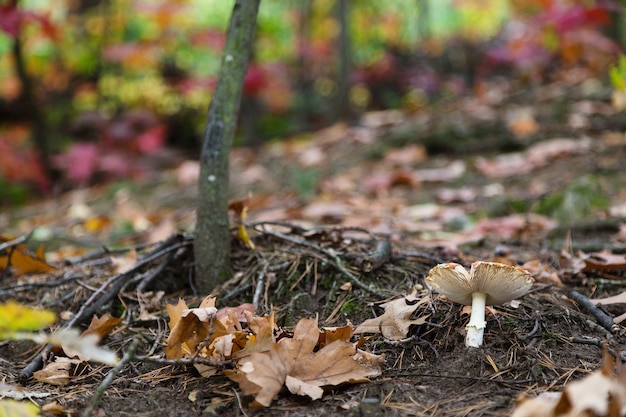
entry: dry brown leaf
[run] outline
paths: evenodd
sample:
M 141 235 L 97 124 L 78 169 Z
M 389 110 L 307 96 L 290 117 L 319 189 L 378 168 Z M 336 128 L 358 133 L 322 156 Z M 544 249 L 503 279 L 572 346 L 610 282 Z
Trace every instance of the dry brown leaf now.
M 135 266 L 137 262 L 137 254 L 135 249 L 131 249 L 125 256 L 121 256 L 117 257 L 113 256 L 110 257 L 115 273 L 120 274 L 127 272 Z
M 71 372 L 76 364 L 79 364 L 81 361 L 77 359 L 73 359 L 62 357 L 57 357 L 54 362 L 50 362 L 41 370 L 34 372 L 33 376 L 36 380 L 53 385 L 64 386 L 70 383 L 71 376 Z
M 29 273 L 48 272 L 56 270 L 57 268 L 47 263 L 43 256 L 43 248 L 39 246 L 37 253 L 33 253 L 23 244 L 19 244 L 6 250 L 6 254 L 0 256 L 0 270 L 6 269 L 9 264 L 19 275 Z M 6 243 L 14 240 L 14 238 L 0 235 L 0 244 Z
M 430 299 L 428 295 L 418 297 L 415 291 L 405 297 L 387 302 L 381 305 L 385 310 L 384 314 L 376 318 L 366 320 L 354 330 L 354 334 L 367 333 L 380 333 L 386 338 L 392 340 L 400 340 L 406 338 L 411 325 L 420 325 L 424 324 L 428 315 L 417 318 L 412 318 L 415 311 Z
M 557 272 L 548 264 L 535 259 L 528 261 L 520 267 L 528 271 L 529 271 L 536 281 L 544 283 L 558 286 L 562 286 L 563 284 Z
M 106 312 L 102 317 L 98 318 L 95 314 L 93 317 L 89 327 L 82 332 L 82 336 L 89 334 L 97 334 L 101 340 L 110 333 L 113 328 L 120 324 L 123 320 L 122 318 L 118 318 L 112 317 Z
M 236 370 L 227 372 L 227 376 L 238 383 L 244 394 L 256 396 L 252 406 L 269 406 L 284 384 L 293 393 L 308 396 L 313 399 L 321 398 L 324 386 L 335 386 L 342 383 L 367 381 L 367 377 L 379 375 L 385 358 L 357 349 L 355 344 L 345 340 L 337 340 L 315 351 L 320 335 L 316 319 L 301 319 L 295 326 L 292 338 L 284 338 L 272 345 L 270 350 L 265 352 L 256 352 L 238 361 Z
M 562 393 L 546 392 L 533 399 L 523 396 L 519 398 L 512 417 L 573 417 L 600 416 L 626 416 L 626 374 L 620 364 L 618 368 L 618 376 L 613 375 L 615 367 L 612 356 L 605 351 L 602 369 L 592 373 L 584 378 L 566 385 Z
M 215 307 L 202 307 L 195 309 L 184 309 L 180 311 L 180 307 L 186 305 L 183 300 L 179 300 L 177 306 L 167 305 L 166 308 L 170 317 L 169 325 L 171 330 L 165 350 L 167 359 L 180 359 L 186 354 L 193 354 L 199 344 L 203 342 L 208 335 L 209 329 L 209 309 L 216 311 Z M 176 314 L 181 311 L 179 315 Z
M 622 254 L 615 254 L 607 250 L 597 252 L 589 253 L 585 259 L 585 266 L 583 270 L 587 271 L 590 270 L 605 270 L 622 269 L 626 268 L 626 255 Z
M 348 324 L 344 326 L 340 327 L 325 327 L 320 335 L 319 340 L 319 346 L 322 347 L 331 343 L 337 340 L 350 340 L 350 339 L 354 333 L 354 326 L 348 322 Z

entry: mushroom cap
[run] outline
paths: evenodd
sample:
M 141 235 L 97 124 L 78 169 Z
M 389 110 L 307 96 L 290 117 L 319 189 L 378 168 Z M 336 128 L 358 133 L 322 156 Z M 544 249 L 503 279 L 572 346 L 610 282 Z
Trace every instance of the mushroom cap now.
M 465 305 L 472 305 L 472 294 L 478 292 L 487 294 L 486 305 L 498 305 L 525 295 L 531 287 L 534 280 L 529 272 L 521 268 L 500 263 L 477 261 L 472 264 L 469 273 L 462 265 L 455 263 L 440 264 L 431 269 L 426 280 L 437 292 L 445 295 L 453 301 Z

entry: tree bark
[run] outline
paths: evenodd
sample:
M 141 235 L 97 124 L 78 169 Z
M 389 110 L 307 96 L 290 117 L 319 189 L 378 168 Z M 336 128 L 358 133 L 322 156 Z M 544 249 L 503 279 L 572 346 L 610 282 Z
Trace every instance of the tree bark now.
M 228 215 L 229 161 L 230 150 L 234 135 L 241 99 L 243 84 L 251 50 L 260 0 L 236 0 L 228 27 L 226 43 L 218 76 L 218 82 L 209 107 L 200 160 L 201 168 L 199 182 L 194 252 L 195 258 L 195 278 L 197 289 L 201 294 L 208 294 L 227 279 L 231 275 L 230 260 L 230 239 Z
M 41 105 L 37 100 L 33 80 L 27 72 L 22 42 L 22 38 L 23 25 L 20 21 L 13 45 L 12 52 L 16 72 L 22 86 L 21 96 L 18 100 L 25 103 L 29 115 L 32 119 L 33 125 L 32 139 L 38 151 L 42 168 L 48 180 L 52 182 L 56 181 L 56 173 L 52 167 L 50 157 L 51 153 L 47 133 L 46 118 Z M 19 6 L 19 0 L 11 0 L 8 7 L 17 9 Z

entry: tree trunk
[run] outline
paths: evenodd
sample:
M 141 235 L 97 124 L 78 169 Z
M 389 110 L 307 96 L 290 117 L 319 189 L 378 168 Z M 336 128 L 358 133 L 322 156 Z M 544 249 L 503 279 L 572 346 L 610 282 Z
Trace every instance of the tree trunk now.
M 200 160 L 201 167 L 199 182 L 194 252 L 195 258 L 195 278 L 197 289 L 201 294 L 208 294 L 230 277 L 230 239 L 228 215 L 229 163 L 230 148 L 234 136 L 244 80 L 250 55 L 260 0 L 237 0 L 234 5 L 227 34 L 226 44 L 218 76 L 218 82 L 209 107 Z
M 337 102 L 338 106 L 334 121 L 340 120 L 349 121 L 352 117 L 351 107 L 349 95 L 350 93 L 350 83 L 349 79 L 351 62 L 351 49 L 349 32 L 350 28 L 349 11 L 349 6 L 347 0 L 338 0 L 337 7 L 337 19 L 340 25 L 339 42 L 339 55 L 338 94 Z
M 22 41 L 23 24 L 20 21 L 14 41 L 12 52 L 16 72 L 22 86 L 20 101 L 24 103 L 27 107 L 27 111 L 32 119 L 33 125 L 32 139 L 39 153 L 41 165 L 44 173 L 50 182 L 56 181 L 56 173 L 52 167 L 50 156 L 50 147 L 48 141 L 46 122 L 46 118 L 41 105 L 37 101 L 34 84 L 32 79 L 28 73 L 26 67 Z M 17 9 L 19 6 L 19 0 L 12 0 L 7 7 Z

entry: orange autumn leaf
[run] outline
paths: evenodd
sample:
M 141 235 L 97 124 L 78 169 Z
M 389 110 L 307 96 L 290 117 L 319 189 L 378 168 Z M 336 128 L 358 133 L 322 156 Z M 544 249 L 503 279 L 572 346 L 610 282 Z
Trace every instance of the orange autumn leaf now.
M 82 332 L 82 336 L 89 334 L 97 334 L 101 340 L 110 333 L 116 326 L 120 324 L 123 320 L 122 318 L 118 318 L 112 317 L 106 312 L 102 317 L 99 318 L 95 315 L 94 315 L 90 324 L 86 330 Z
M 4 254 L 0 256 L 0 269 L 6 269 L 9 264 L 14 269 L 20 274 L 44 272 L 48 272 L 56 270 L 57 268 L 47 263 L 45 259 L 43 247 L 40 246 L 35 253 L 31 252 L 24 244 L 19 244 L 5 250 Z M 6 243 L 14 240 L 12 237 L 0 236 L 0 243 Z

